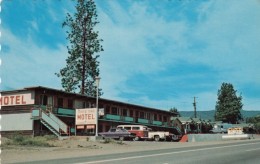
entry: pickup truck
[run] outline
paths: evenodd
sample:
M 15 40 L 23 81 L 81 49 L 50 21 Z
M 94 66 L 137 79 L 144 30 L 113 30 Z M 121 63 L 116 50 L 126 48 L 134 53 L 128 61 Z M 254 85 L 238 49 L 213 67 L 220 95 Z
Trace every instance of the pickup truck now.
M 161 141 L 170 140 L 172 139 L 172 135 L 168 132 L 160 131 L 152 131 L 152 130 L 151 128 L 147 129 L 149 130 L 148 133 L 148 139 L 151 140 L 158 141 L 163 140 Z

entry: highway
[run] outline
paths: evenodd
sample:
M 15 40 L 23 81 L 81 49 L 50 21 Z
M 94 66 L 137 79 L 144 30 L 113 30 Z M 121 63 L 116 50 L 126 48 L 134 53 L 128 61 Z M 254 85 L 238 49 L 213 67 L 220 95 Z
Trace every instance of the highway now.
M 64 159 L 51 160 L 47 161 L 35 161 L 30 163 L 40 164 L 53 163 L 59 164 L 60 163 L 91 164 L 128 164 L 165 164 L 188 164 L 190 163 L 195 164 L 199 163 L 200 164 L 223 164 L 227 163 L 232 164 L 232 163 L 241 164 L 260 164 L 260 140 L 252 140 L 250 141 L 244 141 L 233 143 L 224 142 L 220 144 L 216 145 L 194 146 L 185 147 L 179 148 L 175 148 L 156 150 L 126 153 L 115 154 L 103 155 L 98 155 L 94 156 Z

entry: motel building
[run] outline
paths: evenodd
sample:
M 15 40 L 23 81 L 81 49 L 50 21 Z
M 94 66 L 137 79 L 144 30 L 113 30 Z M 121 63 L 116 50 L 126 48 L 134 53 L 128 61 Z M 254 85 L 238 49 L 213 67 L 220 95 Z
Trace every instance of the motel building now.
M 0 103 L 1 107 L 0 113 L 1 115 L 1 135 L 3 136 L 17 133 L 35 136 L 49 134 L 54 134 L 58 137 L 75 136 L 94 136 L 96 131 L 97 113 L 96 98 L 74 93 L 70 93 L 55 89 L 39 86 L 34 87 L 29 87 L 22 89 L 7 91 L 1 91 Z M 117 101 L 100 98 L 98 100 L 98 132 L 105 132 L 115 126 L 125 124 L 144 125 L 149 127 L 156 131 L 168 131 L 174 134 L 179 134 L 178 128 L 171 122 L 171 117 L 176 117 L 176 113 L 172 113 L 168 111 Z

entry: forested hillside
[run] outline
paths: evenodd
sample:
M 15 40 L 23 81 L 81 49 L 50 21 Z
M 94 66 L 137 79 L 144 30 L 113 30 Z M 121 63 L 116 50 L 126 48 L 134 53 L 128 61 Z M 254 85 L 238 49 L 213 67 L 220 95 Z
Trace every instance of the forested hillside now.
M 197 111 L 197 118 L 206 119 L 211 119 L 209 120 L 214 121 L 214 118 L 215 110 L 211 110 L 209 111 Z M 246 111 L 242 110 L 242 115 L 244 119 L 250 117 L 256 117 L 254 116 L 260 115 L 260 111 Z M 194 111 L 180 111 L 181 116 L 184 117 L 194 117 Z

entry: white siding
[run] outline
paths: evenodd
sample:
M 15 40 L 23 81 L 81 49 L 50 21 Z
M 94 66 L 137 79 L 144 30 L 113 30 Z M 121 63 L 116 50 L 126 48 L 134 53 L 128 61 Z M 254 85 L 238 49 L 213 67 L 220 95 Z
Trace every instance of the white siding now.
M 22 113 L 20 114 L 7 114 L 1 115 L 1 129 L 0 131 L 15 131 L 26 130 L 30 130 L 34 129 L 32 127 L 33 122 L 31 118 L 31 113 Z

